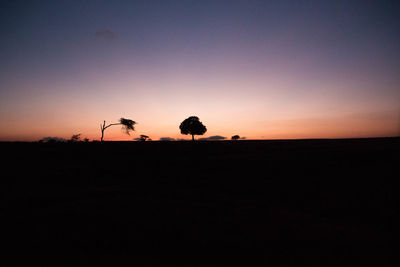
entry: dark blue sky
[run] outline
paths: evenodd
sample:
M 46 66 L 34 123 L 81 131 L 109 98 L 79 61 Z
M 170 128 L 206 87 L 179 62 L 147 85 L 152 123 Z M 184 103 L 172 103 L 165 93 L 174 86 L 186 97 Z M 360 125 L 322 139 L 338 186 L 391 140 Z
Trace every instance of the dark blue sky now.
M 125 43 L 120 46 L 134 47 L 134 53 L 150 54 L 187 48 L 207 51 L 229 42 L 261 43 L 265 45 L 275 42 L 288 46 L 288 53 L 295 53 L 300 50 L 306 50 L 310 53 L 326 53 L 334 60 L 345 60 L 350 56 L 368 57 L 379 56 L 390 58 L 395 62 L 399 60 L 399 8 L 399 1 L 281 1 L 162 1 L 1 1 L 1 29 L 2 33 L 1 54 L 4 64 L 11 64 L 16 60 L 39 59 L 63 60 L 70 55 L 80 57 L 74 46 L 93 35 L 94 31 L 106 29 L 111 31 Z M 280 36 L 285 33 L 289 36 Z

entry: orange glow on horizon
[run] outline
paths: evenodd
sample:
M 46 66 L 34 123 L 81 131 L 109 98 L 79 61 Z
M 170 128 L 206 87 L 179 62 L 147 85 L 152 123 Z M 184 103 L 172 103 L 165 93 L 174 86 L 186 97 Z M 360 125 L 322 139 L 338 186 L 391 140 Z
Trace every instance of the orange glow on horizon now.
M 207 128 L 207 132 L 202 136 L 196 136 L 196 139 L 217 135 L 225 137 L 228 141 L 235 133 L 247 139 L 297 139 L 330 138 L 385 137 L 396 136 L 399 134 L 395 122 L 399 119 L 389 114 L 369 114 L 359 115 L 355 114 L 342 117 L 330 118 L 291 119 L 273 120 L 261 120 L 256 122 L 241 120 L 237 118 L 222 124 L 215 118 L 207 120 L 200 118 Z M 16 122 L 13 127 L 8 128 L 10 135 L 0 132 L 2 141 L 37 141 L 44 137 L 50 136 L 68 139 L 74 134 L 81 133 L 82 139 L 87 138 L 91 140 L 100 140 L 100 127 L 80 124 L 80 128 L 72 126 L 58 127 L 43 124 L 40 128 L 34 129 L 33 128 L 28 138 L 25 134 L 19 134 L 20 130 Z M 135 131 L 128 135 L 124 133 L 119 125 L 113 126 L 106 130 L 104 140 L 107 141 L 131 141 L 143 134 L 147 135 L 154 141 L 167 137 L 177 140 L 182 139 L 190 140 L 190 136 L 180 134 L 179 125 L 181 121 L 177 121 L 175 125 L 166 123 L 161 125 L 145 123 L 138 123 L 135 127 Z

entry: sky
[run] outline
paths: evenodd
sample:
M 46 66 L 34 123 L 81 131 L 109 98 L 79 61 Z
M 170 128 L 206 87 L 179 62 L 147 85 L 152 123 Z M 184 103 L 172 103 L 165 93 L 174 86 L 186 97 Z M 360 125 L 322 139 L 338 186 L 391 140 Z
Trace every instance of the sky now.
M 100 125 L 105 119 L 107 123 L 115 123 L 122 117 L 137 121 L 136 131 L 128 136 L 117 126 L 109 127 L 105 133 L 105 140 L 131 140 L 143 133 L 155 140 L 165 137 L 176 138 L 192 138 L 180 134 L 179 124 L 189 116 L 198 116 L 208 130 L 204 136 L 221 135 L 229 138 L 235 134 L 251 139 L 341 138 L 391 136 L 400 136 L 400 2 L 384 0 L 325 0 L 217 1 L 199 0 L 81 1 L 33 1 L 3 0 L 0 4 L 0 141 L 35 141 L 47 136 L 55 136 L 68 139 L 74 134 L 81 133 L 83 138 L 100 139 Z

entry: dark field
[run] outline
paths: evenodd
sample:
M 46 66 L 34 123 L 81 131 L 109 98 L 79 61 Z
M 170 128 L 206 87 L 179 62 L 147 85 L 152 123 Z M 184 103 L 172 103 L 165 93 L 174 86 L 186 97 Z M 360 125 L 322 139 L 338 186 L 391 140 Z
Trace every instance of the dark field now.
M 1 198 L 2 243 L 7 246 L 2 251 L 4 262 L 28 260 L 33 264 L 55 262 L 59 265 L 67 263 L 108 264 L 145 262 L 137 265 L 231 266 L 233 262 L 246 266 L 257 266 L 272 262 L 271 266 L 391 266 L 394 252 L 390 244 L 399 225 L 398 188 L 396 183 L 399 178 L 400 139 L 396 138 L 374 139 L 267 141 L 149 142 L 69 143 L 44 144 L 34 143 L 1 143 L 0 148 L 5 158 L 2 162 Z

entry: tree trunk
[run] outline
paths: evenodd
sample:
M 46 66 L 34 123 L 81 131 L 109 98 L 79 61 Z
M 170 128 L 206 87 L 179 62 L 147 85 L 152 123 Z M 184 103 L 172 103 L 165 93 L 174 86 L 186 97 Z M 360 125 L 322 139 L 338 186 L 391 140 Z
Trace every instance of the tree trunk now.
M 106 125 L 106 121 L 104 121 L 102 126 L 100 123 L 101 133 L 101 142 L 103 142 L 104 133 L 105 129 L 106 129 L 111 126 L 116 125 L 121 125 L 121 123 L 116 123 L 110 124 L 106 126 L 105 123 Z
M 104 121 L 102 126 L 100 123 L 101 131 L 101 142 L 103 142 L 104 133 L 106 126 L 105 128 L 105 123 L 107 122 Z
M 192 133 L 192 141 L 196 140 L 194 139 L 194 135 Z

